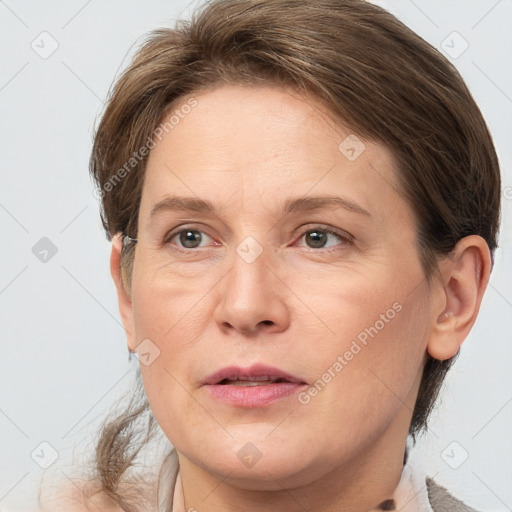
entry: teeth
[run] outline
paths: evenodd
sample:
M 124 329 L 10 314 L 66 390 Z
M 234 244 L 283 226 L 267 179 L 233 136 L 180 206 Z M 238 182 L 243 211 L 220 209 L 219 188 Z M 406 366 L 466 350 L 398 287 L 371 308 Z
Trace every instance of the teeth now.
M 247 386 L 266 385 L 268 384 L 285 382 L 285 379 L 281 378 L 272 378 L 269 376 L 256 376 L 248 378 L 241 376 L 231 376 L 233 377 L 225 378 L 218 384 L 230 385 Z
M 266 385 L 274 383 L 275 382 L 270 380 L 262 381 L 234 381 L 230 380 L 225 384 L 228 385 L 235 385 L 244 387 L 259 386 Z
M 226 379 L 228 381 L 250 381 L 257 382 L 273 380 L 269 377 L 271 376 L 254 376 L 249 378 L 234 376 Z

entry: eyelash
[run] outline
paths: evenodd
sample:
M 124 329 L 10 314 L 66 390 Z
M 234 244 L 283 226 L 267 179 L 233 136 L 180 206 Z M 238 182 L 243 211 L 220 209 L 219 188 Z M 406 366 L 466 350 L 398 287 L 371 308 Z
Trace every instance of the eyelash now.
M 307 233 L 319 231 L 338 237 L 341 241 L 342 245 L 351 245 L 355 239 L 350 234 L 343 231 L 337 230 L 331 227 L 322 225 L 316 225 L 302 232 L 299 238 L 300 241 Z M 165 246 L 172 246 L 171 241 L 183 232 L 190 231 L 198 232 L 204 234 L 213 239 L 214 238 L 199 229 L 195 229 L 191 227 L 182 227 L 182 228 L 166 235 L 163 242 Z M 190 248 L 185 248 L 177 246 L 173 246 L 173 249 L 181 252 L 188 253 L 196 252 L 198 249 L 202 249 L 202 247 Z M 337 249 L 329 248 L 320 248 L 304 247 L 307 249 L 315 252 L 319 251 L 330 252 Z

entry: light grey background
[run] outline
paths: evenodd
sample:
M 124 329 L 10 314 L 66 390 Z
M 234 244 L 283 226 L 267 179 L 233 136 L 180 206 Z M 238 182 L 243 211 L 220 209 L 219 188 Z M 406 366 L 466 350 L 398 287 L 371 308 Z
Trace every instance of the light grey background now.
M 114 75 L 127 62 L 126 54 L 141 35 L 157 26 L 171 26 L 177 17 L 191 8 L 186 1 L 81 0 L 36 2 L 0 0 L 0 40 L 3 61 L 0 68 L 1 142 L 0 218 L 1 233 L 0 274 L 1 349 L 0 370 L 0 511 L 32 510 L 39 480 L 46 472 L 37 464 L 50 461 L 52 450 L 40 442 L 48 442 L 60 456 L 48 470 L 65 478 L 72 474 L 71 455 L 80 456 L 90 443 L 100 417 L 131 385 L 136 362 L 129 363 L 108 264 L 109 246 L 102 231 L 96 198 L 87 172 L 93 129 Z M 392 0 L 379 2 L 435 46 L 448 45 L 453 55 L 463 50 L 464 39 L 470 47 L 453 61 L 465 78 L 491 129 L 503 169 L 503 228 L 495 266 L 477 324 L 464 344 L 460 358 L 449 375 L 428 436 L 422 439 L 412 455 L 422 460 L 429 474 L 459 497 L 479 510 L 512 510 L 512 342 L 512 229 L 511 224 L 512 182 L 512 156 L 510 138 L 512 131 L 511 0 L 477 0 Z M 45 236 L 57 247 L 57 253 L 42 263 L 31 249 Z M 46 55 L 55 40 L 59 46 L 51 56 Z

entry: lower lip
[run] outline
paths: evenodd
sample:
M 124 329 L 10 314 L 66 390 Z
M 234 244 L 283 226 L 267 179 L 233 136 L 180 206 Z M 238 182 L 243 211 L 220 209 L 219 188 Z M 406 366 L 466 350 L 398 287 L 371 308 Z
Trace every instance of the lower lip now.
M 211 396 L 227 404 L 236 406 L 249 408 L 265 406 L 296 393 L 306 385 L 303 384 L 285 382 L 283 383 L 269 384 L 254 386 L 222 385 L 224 384 L 205 385 Z

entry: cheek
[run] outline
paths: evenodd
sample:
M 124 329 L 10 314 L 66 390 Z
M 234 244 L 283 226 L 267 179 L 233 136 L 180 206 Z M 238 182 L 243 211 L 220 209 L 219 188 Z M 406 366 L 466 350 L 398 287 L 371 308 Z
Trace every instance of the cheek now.
M 315 385 L 311 396 L 304 395 L 304 403 L 308 402 L 313 407 L 321 407 L 325 416 L 341 422 L 348 431 L 357 432 L 361 426 L 383 422 L 391 418 L 406 400 L 421 369 L 428 335 L 428 319 L 425 304 L 426 295 L 423 283 L 411 292 L 410 280 L 405 276 L 391 275 L 389 271 L 374 275 L 374 279 L 341 278 L 324 284 L 319 279 L 316 288 L 309 288 L 307 305 L 314 314 L 305 312 L 312 321 L 300 320 L 302 333 L 309 342 L 301 344 L 300 351 L 303 357 L 310 362 L 310 376 Z
M 300 325 L 301 336 L 306 342 L 301 344 L 300 351 L 307 350 L 311 361 L 317 361 L 325 365 L 334 355 L 343 354 L 353 346 L 352 353 L 347 354 L 348 359 L 364 359 L 373 355 L 393 359 L 393 353 L 401 349 L 407 352 L 414 351 L 415 342 L 427 326 L 420 324 L 424 314 L 424 286 L 411 287 L 410 282 L 422 282 L 421 273 L 415 273 L 415 277 L 399 272 L 393 273 L 393 268 L 382 263 L 369 268 L 359 268 L 357 272 L 352 268 L 340 269 L 335 272 L 317 273 L 312 287 L 310 279 L 299 280 L 290 276 L 294 280 L 292 286 L 295 295 L 304 299 L 293 304 L 292 312 L 295 316 L 290 323 Z M 356 344 L 362 348 L 359 352 Z
M 142 271 L 134 276 L 132 291 L 134 322 L 138 336 L 150 338 L 164 350 L 171 341 L 173 346 L 193 338 L 195 334 L 199 332 L 208 316 L 203 314 L 207 303 L 204 299 L 205 290 L 209 290 L 215 285 L 216 279 L 214 274 L 206 272 L 191 278 L 185 278 L 170 265 L 161 267 L 151 272 Z M 151 263 L 147 263 L 141 258 L 140 268 L 152 268 Z
M 177 279 L 173 280 L 171 272 L 160 269 L 159 273 L 134 276 L 132 294 L 134 321 L 137 340 L 150 340 L 154 347 L 153 351 L 159 354 L 150 365 L 140 364 L 144 386 L 153 415 L 168 437 L 174 439 L 187 438 L 188 429 L 201 429 L 204 425 L 204 411 L 191 396 L 190 376 L 194 375 L 199 358 L 204 358 L 205 351 L 199 351 L 198 342 L 204 341 L 204 332 L 211 317 L 207 300 L 203 299 L 205 289 L 209 289 L 212 285 L 207 277 L 199 278 L 192 283 Z
M 188 388 L 188 384 L 183 376 L 178 374 L 174 369 L 169 367 L 163 356 L 148 366 L 141 365 L 141 370 L 145 391 L 154 417 L 171 442 L 176 438 L 186 437 L 188 429 L 200 428 L 204 427 L 204 411 L 194 399 Z

